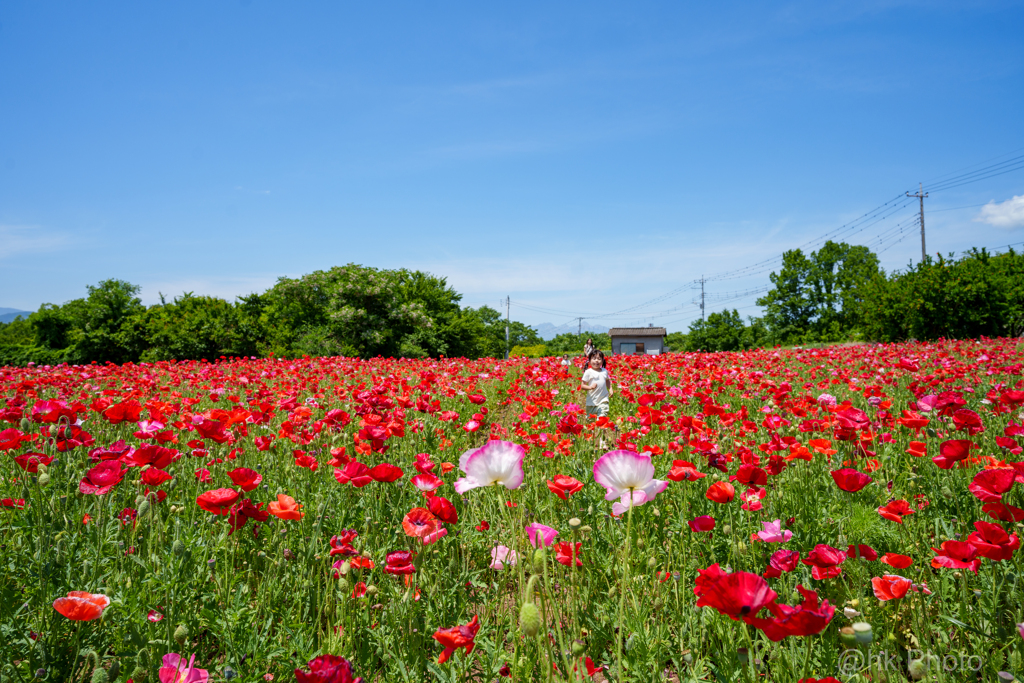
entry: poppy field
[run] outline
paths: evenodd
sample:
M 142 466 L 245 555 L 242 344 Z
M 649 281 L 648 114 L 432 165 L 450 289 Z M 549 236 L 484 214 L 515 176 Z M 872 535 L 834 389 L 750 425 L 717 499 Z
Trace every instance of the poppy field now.
M 615 390 L 609 417 L 588 418 L 579 384 L 582 367 L 560 365 L 560 359 L 464 360 L 306 358 L 0 368 L 0 680 L 7 681 L 549 681 L 982 681 L 1024 679 L 1024 596 L 1019 535 L 1024 517 L 1024 344 L 1012 338 L 609 358 Z

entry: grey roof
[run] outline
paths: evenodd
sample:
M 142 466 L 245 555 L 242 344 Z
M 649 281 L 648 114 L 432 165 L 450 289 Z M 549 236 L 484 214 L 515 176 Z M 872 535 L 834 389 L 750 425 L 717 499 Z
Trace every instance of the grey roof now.
M 624 336 L 631 337 L 664 337 L 667 333 L 665 327 L 640 327 L 636 328 L 611 328 L 608 333 L 610 337 Z

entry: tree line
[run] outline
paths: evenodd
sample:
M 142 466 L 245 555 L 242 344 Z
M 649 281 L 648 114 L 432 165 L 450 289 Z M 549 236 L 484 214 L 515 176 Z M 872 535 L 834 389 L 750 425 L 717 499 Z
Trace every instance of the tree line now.
M 26 318 L 0 326 L 0 365 L 181 360 L 239 356 L 462 357 L 503 357 L 506 348 L 505 321 L 496 309 L 461 307 L 461 296 L 441 278 L 419 271 L 378 269 L 351 264 L 294 278 L 282 278 L 266 292 L 240 297 L 234 302 L 190 293 L 147 307 L 141 303 L 138 286 L 114 278 L 87 288 L 87 296 L 58 305 L 46 304 Z M 938 256 L 887 274 L 869 249 L 831 241 L 807 255 L 798 249 L 784 252 L 780 270 L 769 275 L 773 287 L 757 301 L 764 315 L 743 319 L 735 309 L 718 312 L 690 324 L 688 332 L 668 334 L 665 346 L 672 351 L 729 351 L 780 345 L 804 345 L 851 341 L 896 341 L 1024 335 L 1024 255 L 1012 250 L 999 254 L 973 249 L 960 256 Z M 589 336 L 599 349 L 610 349 L 608 334 L 562 334 L 545 343 L 532 327 L 511 320 L 508 347 L 528 356 L 578 354 Z
M 771 274 L 772 289 L 756 301 L 764 315 L 743 320 L 735 309 L 714 313 L 691 324 L 687 334 L 668 335 L 667 343 L 674 350 L 729 351 L 779 345 L 808 345 L 851 341 L 889 342 L 1024 335 L 1024 254 L 1012 250 L 997 255 L 984 249 L 971 249 L 958 257 L 954 255 L 929 257 L 915 265 L 888 273 L 880 268 L 877 256 L 865 247 L 830 241 L 807 256 L 799 249 L 784 252 L 781 269 Z
M 117 363 L 275 355 L 282 357 L 314 356 L 387 357 L 503 357 L 505 350 L 505 321 L 498 311 L 486 306 L 474 309 L 460 306 L 461 296 L 441 278 L 419 271 L 378 269 L 352 264 L 293 278 L 282 278 L 266 292 L 240 297 L 234 302 L 190 293 L 146 307 L 139 298 L 140 286 L 112 278 L 88 287 L 86 296 L 60 305 L 45 304 L 26 318 L 0 326 L 0 365 L 107 362 Z M 521 322 L 510 322 L 510 345 L 528 345 L 542 343 L 536 331 Z

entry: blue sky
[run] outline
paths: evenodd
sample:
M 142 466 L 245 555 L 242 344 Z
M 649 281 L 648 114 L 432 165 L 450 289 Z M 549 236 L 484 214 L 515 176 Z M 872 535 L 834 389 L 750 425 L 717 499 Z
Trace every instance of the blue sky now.
M 693 289 L 644 305 L 696 278 L 743 268 L 815 239 L 910 189 L 974 164 L 995 163 L 1024 154 L 1024 2 L 560 3 L 363 3 L 307 2 L 45 3 L 10 0 L 0 10 L 0 306 L 29 309 L 82 296 L 86 285 L 114 276 L 141 285 L 145 303 L 186 291 L 231 297 L 268 288 L 276 279 L 352 262 L 384 268 L 418 268 L 446 277 L 473 307 L 511 296 L 513 317 L 534 325 L 584 315 L 604 324 L 663 324 L 683 330 L 696 315 Z M 925 202 L 929 253 L 1024 243 L 1023 170 L 935 193 Z M 888 270 L 920 259 L 919 237 L 913 233 L 880 255 Z M 767 284 L 767 272 L 707 283 L 709 295 L 751 290 Z M 865 244 L 912 212 L 907 208 L 849 238 Z M 749 295 L 726 303 L 747 315 L 758 312 Z

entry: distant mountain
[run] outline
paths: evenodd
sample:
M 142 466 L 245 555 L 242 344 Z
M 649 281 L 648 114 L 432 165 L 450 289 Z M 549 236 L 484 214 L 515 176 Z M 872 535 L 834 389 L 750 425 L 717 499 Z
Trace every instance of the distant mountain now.
M 537 330 L 539 336 L 546 341 L 553 339 L 556 335 L 567 333 L 577 333 L 579 329 L 578 325 L 570 324 L 560 326 L 556 326 L 551 323 L 541 323 L 541 324 L 531 326 Z M 602 333 L 607 333 L 610 328 L 600 325 L 592 324 L 588 324 L 583 327 L 583 332 Z
M 10 308 L 0 307 L 0 323 L 10 323 L 19 315 L 26 319 L 29 316 L 31 312 Z

